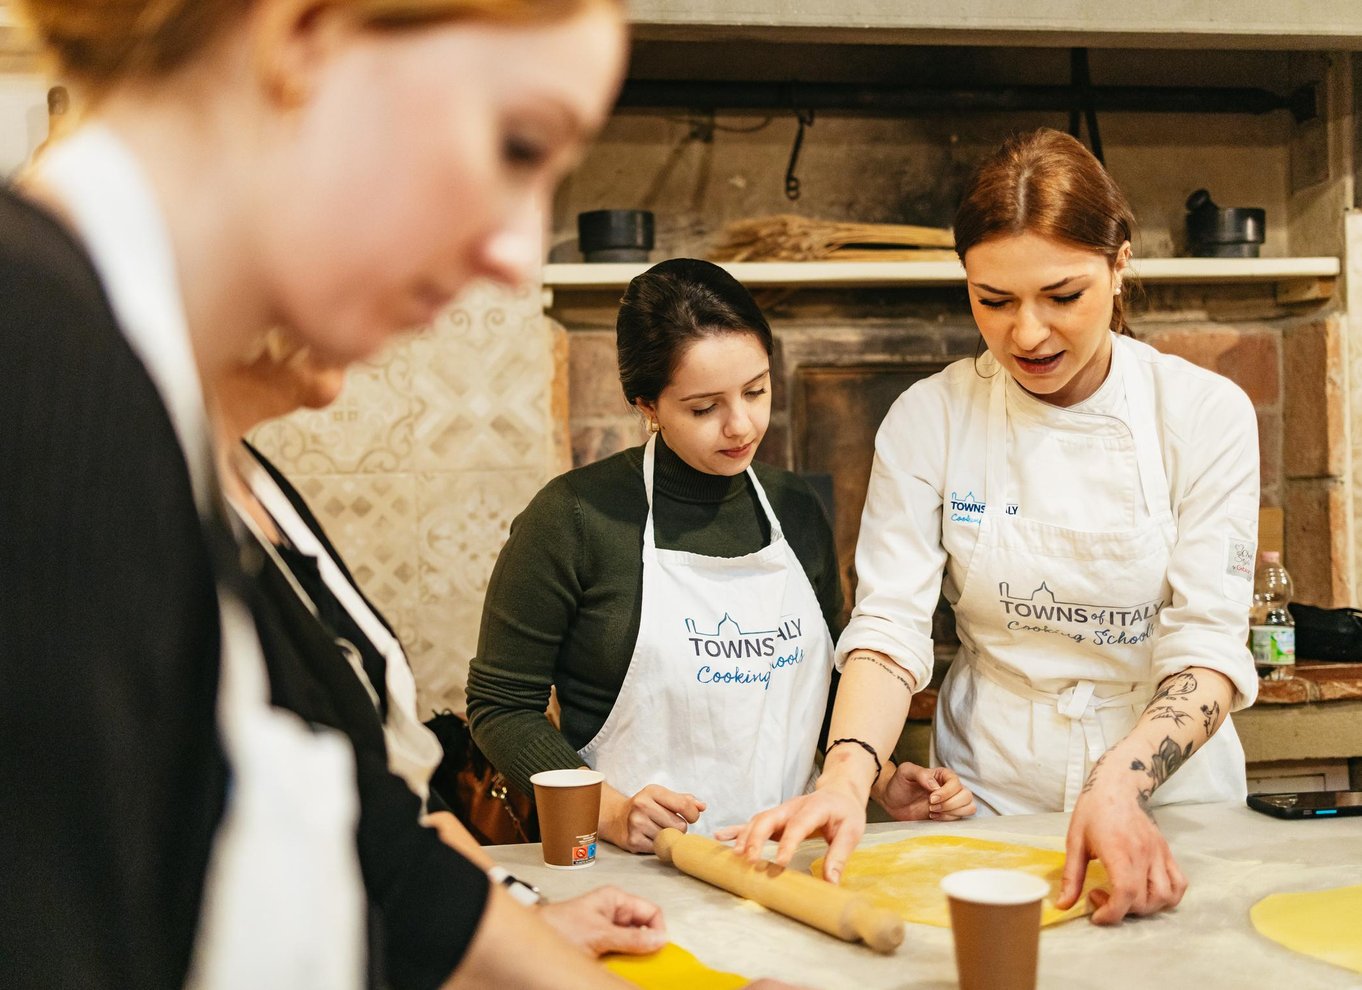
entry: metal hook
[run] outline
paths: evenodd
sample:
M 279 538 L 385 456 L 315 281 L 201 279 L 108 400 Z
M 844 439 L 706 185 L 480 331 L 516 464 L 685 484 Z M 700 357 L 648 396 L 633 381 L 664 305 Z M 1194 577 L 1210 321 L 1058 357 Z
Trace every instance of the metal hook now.
M 805 128 L 814 125 L 814 113 L 812 109 L 805 110 L 795 109 L 798 127 L 792 147 L 785 177 L 785 194 L 789 200 L 794 201 L 800 199 L 800 181 L 796 174 L 796 170 L 804 137 Z

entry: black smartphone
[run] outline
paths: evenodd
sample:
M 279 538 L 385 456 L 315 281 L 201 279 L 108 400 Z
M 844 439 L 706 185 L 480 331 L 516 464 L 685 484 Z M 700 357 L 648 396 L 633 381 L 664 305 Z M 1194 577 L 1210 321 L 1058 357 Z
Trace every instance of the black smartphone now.
M 1299 792 L 1267 794 L 1250 794 L 1246 802 L 1251 809 L 1280 818 L 1293 819 L 1327 817 L 1362 816 L 1362 791 L 1342 791 Z

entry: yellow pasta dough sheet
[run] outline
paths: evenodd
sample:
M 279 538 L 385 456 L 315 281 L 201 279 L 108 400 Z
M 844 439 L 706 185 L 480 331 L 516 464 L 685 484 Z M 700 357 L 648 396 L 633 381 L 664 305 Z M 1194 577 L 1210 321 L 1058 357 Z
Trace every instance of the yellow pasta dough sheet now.
M 751 980 L 735 974 L 718 971 L 707 966 L 686 950 L 673 943 L 669 943 L 657 952 L 643 956 L 619 954 L 606 956 L 602 961 L 607 969 L 644 990 L 736 990 L 749 984 Z
M 983 868 L 1019 870 L 1046 879 L 1051 888 L 1043 906 L 1042 925 L 1052 925 L 1091 913 L 1087 893 L 1109 882 L 1105 869 L 1097 860 L 1089 864 L 1082 897 L 1070 910 L 1061 911 L 1052 906 L 1060 893 L 1064 856 L 1063 852 L 1024 845 L 955 836 L 922 836 L 860 849 L 851 856 L 840 883 L 843 887 L 870 893 L 901 914 L 906 921 L 949 928 L 949 911 L 946 898 L 939 885 L 942 878 L 957 870 Z M 812 864 L 812 874 L 822 877 L 823 862 L 821 857 Z
M 1254 904 L 1250 911 L 1251 921 L 1259 933 L 1293 951 L 1357 972 L 1362 974 L 1362 884 L 1320 891 L 1272 894 Z

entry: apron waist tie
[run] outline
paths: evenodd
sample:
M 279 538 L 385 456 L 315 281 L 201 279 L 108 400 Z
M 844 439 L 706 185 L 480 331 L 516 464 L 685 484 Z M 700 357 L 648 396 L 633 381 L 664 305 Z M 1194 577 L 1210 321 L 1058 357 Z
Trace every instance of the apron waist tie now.
M 1064 811 L 1072 811 L 1083 786 L 1087 764 L 1096 762 L 1105 753 L 1106 742 L 1095 712 L 1105 708 L 1132 706 L 1146 701 L 1153 695 L 1150 691 L 1137 689 L 1106 697 L 1095 696 L 1096 681 L 1081 680 L 1059 692 L 1042 691 L 1018 673 L 971 650 L 964 650 L 975 670 L 984 677 L 1014 694 L 1030 701 L 1053 706 L 1059 714 L 1069 720 L 1070 728 L 1065 772 Z

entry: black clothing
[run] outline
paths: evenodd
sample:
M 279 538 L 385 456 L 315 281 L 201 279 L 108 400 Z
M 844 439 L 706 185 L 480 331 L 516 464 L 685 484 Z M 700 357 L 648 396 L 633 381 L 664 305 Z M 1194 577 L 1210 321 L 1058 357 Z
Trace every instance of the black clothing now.
M 212 843 L 225 806 L 230 777 L 216 727 L 219 650 L 218 581 L 238 592 L 255 617 L 269 670 L 272 701 L 316 723 L 344 728 L 355 745 L 360 799 L 359 857 L 370 905 L 372 959 L 395 988 L 438 987 L 456 967 L 472 938 L 487 898 L 487 877 L 417 823 L 418 799 L 387 770 L 382 731 L 367 695 L 332 642 L 292 594 L 266 596 L 250 577 L 267 586 L 272 577 L 262 555 L 240 551 L 222 518 L 199 519 L 185 456 L 159 392 L 124 337 L 87 254 L 51 217 L 8 191 L 0 192 L 0 354 L 8 379 L 0 394 L 0 653 L 0 870 L 7 888 L 0 900 L 0 987 L 180 988 L 191 963 Z
M 7 381 L 0 391 L 0 651 L 0 869 L 6 884 L 0 903 L 0 986 L 179 988 L 190 964 L 211 843 L 224 806 L 227 768 L 216 730 L 219 630 L 213 562 L 196 509 L 186 462 L 160 394 L 122 335 L 87 255 L 51 217 L 7 191 L 0 190 L 0 357 Z

